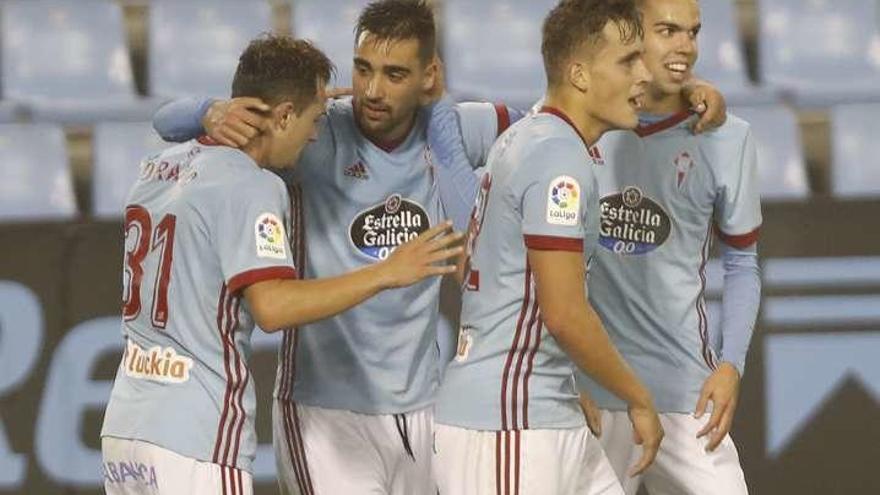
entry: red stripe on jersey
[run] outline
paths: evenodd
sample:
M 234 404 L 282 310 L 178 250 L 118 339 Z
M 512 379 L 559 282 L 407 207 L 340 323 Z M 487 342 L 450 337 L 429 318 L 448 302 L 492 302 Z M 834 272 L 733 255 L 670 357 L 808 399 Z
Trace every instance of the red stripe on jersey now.
M 496 137 L 501 135 L 511 125 L 511 121 L 509 111 L 506 105 L 497 103 L 494 105 L 497 117 L 497 130 Z
M 636 127 L 635 131 L 638 136 L 643 138 L 670 128 L 675 126 L 687 119 L 694 113 L 689 110 L 686 110 L 675 114 L 667 118 L 649 125 Z
M 524 240 L 526 247 L 530 249 L 550 251 L 560 251 L 583 252 L 583 238 L 572 238 L 551 236 L 529 235 L 524 235 Z
M 502 469 L 501 465 L 502 441 L 502 431 L 496 431 L 496 448 L 495 455 L 496 477 L 496 495 L 501 495 L 502 480 L 501 475 Z
M 504 434 L 505 440 L 504 444 L 505 458 L 505 495 L 510 495 L 511 476 L 510 447 L 510 431 L 505 431 Z
M 701 288 L 697 298 L 696 307 L 698 315 L 699 332 L 701 343 L 701 353 L 704 361 L 710 369 L 715 369 L 715 365 L 709 347 L 707 318 L 705 312 L 705 302 L 704 297 L 706 285 L 706 280 L 705 269 L 708 259 L 708 252 L 711 236 L 711 227 L 707 230 L 705 239 L 701 251 L 701 263 L 699 271 L 699 275 L 701 283 Z
M 307 495 L 308 491 L 304 483 L 305 476 L 304 475 L 302 461 L 298 456 L 297 437 L 297 433 L 294 429 L 290 411 L 291 404 L 287 401 L 283 401 L 280 405 L 283 425 L 285 434 L 285 441 L 288 451 L 288 455 L 293 466 L 294 474 L 299 490 L 302 495 Z
M 226 387 L 223 404 L 223 408 L 218 425 L 213 458 L 213 463 L 220 463 L 220 451 L 222 444 L 224 426 L 229 410 L 232 387 L 231 371 L 229 363 L 229 349 L 226 344 L 225 333 L 226 321 L 224 317 L 225 313 L 224 309 L 226 305 L 228 297 L 227 286 L 222 285 L 218 302 L 217 325 L 224 355 L 224 364 L 226 383 Z
M 241 361 L 234 342 L 235 319 L 233 316 L 232 308 L 234 304 L 234 297 L 229 297 L 225 308 L 227 321 L 225 344 L 229 347 L 232 354 L 233 384 L 231 397 L 231 418 L 225 427 L 226 431 L 224 440 L 225 446 L 221 459 L 221 463 L 228 465 L 235 466 L 235 459 L 230 460 L 229 456 L 233 441 L 234 426 L 239 419 L 240 414 L 243 415 L 243 410 L 238 402 L 237 396 L 241 382 Z
M 513 432 L 515 440 L 514 457 L 514 494 L 519 495 L 520 477 L 520 438 L 521 432 L 517 430 Z
M 525 339 L 518 352 L 517 362 L 513 377 L 513 381 L 512 414 L 512 427 L 516 429 L 522 426 L 518 421 L 518 398 L 520 391 L 520 378 L 522 375 L 522 365 L 531 343 L 532 335 L 532 331 L 537 317 L 538 309 L 537 297 L 536 296 L 529 312 L 530 316 L 526 328 Z M 527 403 L 525 396 L 525 392 L 523 392 L 523 404 Z M 523 414 L 522 418 L 525 418 L 525 414 Z
M 239 390 L 238 399 L 238 404 L 242 411 L 242 415 L 235 432 L 233 436 L 235 440 L 233 451 L 233 465 L 237 466 L 240 444 L 243 431 L 243 426 L 247 418 L 243 405 L 243 397 L 249 382 L 249 369 L 248 364 L 245 358 L 241 356 L 241 363 L 244 370 L 244 375 Z M 235 305 L 233 309 L 233 314 L 234 320 L 233 329 L 237 329 L 239 325 L 239 313 L 241 298 L 235 298 Z M 241 355 L 236 347 L 236 355 Z
M 529 379 L 532 373 L 535 356 L 540 345 L 541 341 L 541 334 L 543 326 L 543 322 L 539 313 L 536 330 L 536 338 L 529 355 L 527 367 L 524 380 L 523 389 L 524 400 L 523 403 L 523 429 L 529 429 L 528 418 Z
M 230 294 L 237 294 L 243 289 L 249 286 L 262 281 L 277 279 L 294 279 L 298 278 L 297 272 L 295 268 L 287 266 L 276 266 L 250 270 L 240 273 L 230 278 L 227 284 Z
M 716 234 L 722 242 L 732 247 L 739 249 L 744 249 L 749 247 L 758 242 L 760 227 L 756 228 L 752 231 L 744 234 L 734 235 L 730 235 L 723 232 L 716 224 L 714 227 Z
M 511 364 L 520 339 L 523 324 L 529 305 L 531 286 L 531 269 L 527 262 L 524 280 L 524 297 L 513 340 L 506 361 L 503 372 L 502 378 L 500 402 L 502 418 L 502 430 L 508 430 L 508 410 L 507 391 Z

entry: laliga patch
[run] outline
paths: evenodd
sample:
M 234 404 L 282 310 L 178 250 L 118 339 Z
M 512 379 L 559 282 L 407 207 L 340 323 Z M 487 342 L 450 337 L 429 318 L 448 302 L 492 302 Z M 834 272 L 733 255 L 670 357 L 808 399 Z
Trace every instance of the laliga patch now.
M 581 193 L 579 183 L 574 179 L 568 176 L 559 176 L 551 181 L 548 191 L 546 218 L 547 223 L 555 225 L 570 226 L 574 226 L 578 224 L 578 217 Z
M 286 237 L 284 231 L 283 225 L 277 216 L 271 213 L 263 213 L 257 219 L 255 225 L 255 231 L 256 253 L 258 257 L 278 259 L 282 260 L 286 259 Z

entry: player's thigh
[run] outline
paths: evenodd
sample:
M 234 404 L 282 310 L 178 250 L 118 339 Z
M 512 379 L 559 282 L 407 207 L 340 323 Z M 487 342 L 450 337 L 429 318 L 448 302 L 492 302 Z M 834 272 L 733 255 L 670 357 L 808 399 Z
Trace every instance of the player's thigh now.
M 629 471 L 639 459 L 641 454 L 641 448 L 634 443 L 632 426 L 627 411 L 614 411 L 602 410 L 602 431 L 599 439 L 609 463 L 613 469 L 626 495 L 636 495 L 642 479 L 641 475 L 634 477 L 629 476 Z
M 277 452 L 287 450 L 280 454 L 285 465 L 282 469 L 289 474 L 281 475 L 287 493 L 342 493 L 354 495 L 387 494 L 387 477 L 384 472 L 385 466 L 382 456 L 369 435 L 371 416 L 358 414 L 348 411 L 328 409 L 300 405 L 284 401 L 277 401 L 278 417 L 276 428 L 285 438 L 275 441 Z
M 433 406 L 403 414 L 371 416 L 370 437 L 381 452 L 387 480 L 386 487 L 389 495 L 416 495 L 420 494 L 435 495 L 437 489 L 432 467 L 433 441 Z
M 105 474 L 105 492 L 110 495 L 121 495 L 197 493 L 215 493 L 225 495 L 253 495 L 252 475 L 242 470 L 202 461 L 180 455 L 172 451 L 142 441 L 109 438 L 105 437 L 101 440 Z
M 624 495 L 619 482 L 598 441 L 586 427 L 571 429 L 547 430 L 530 430 L 522 432 L 521 446 L 523 453 L 521 464 L 521 482 L 526 494 L 556 493 L 563 495 Z
M 662 414 L 661 421 L 666 433 L 655 463 L 645 476 L 645 483 L 650 495 L 746 495 L 748 491 L 736 448 L 730 436 L 726 436 L 714 451 L 706 452 L 708 437 L 697 438 L 697 434 L 708 419 L 708 415 L 699 420 L 688 414 Z
M 496 495 L 496 483 L 502 483 L 508 474 L 503 472 L 503 453 L 500 441 L 501 432 L 472 430 L 439 424 L 434 425 L 433 470 L 440 494 L 450 494 Z

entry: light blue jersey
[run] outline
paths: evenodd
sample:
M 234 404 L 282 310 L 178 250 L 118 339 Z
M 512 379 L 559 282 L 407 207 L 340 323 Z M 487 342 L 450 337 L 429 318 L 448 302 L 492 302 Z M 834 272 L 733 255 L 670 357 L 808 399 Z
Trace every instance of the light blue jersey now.
M 330 102 L 316 142 L 307 147 L 297 166 L 293 180 L 301 210 L 303 238 L 298 241 L 303 259 L 301 270 L 307 278 L 336 276 L 385 259 L 393 249 L 446 218 L 440 199 L 431 152 L 426 141 L 426 117 L 420 113 L 412 130 L 401 143 L 376 144 L 364 136 L 357 126 L 350 99 Z M 435 277 L 410 287 L 386 291 L 337 316 L 303 326 L 296 334 L 287 334 L 280 356 L 275 396 L 305 405 L 375 414 L 401 413 L 428 407 L 433 401 L 442 367 L 437 331 L 444 323 L 438 309 L 441 281 Z M 488 104 L 465 107 L 462 125 L 470 130 L 469 149 L 476 162 L 496 137 L 497 118 L 494 106 Z
M 602 214 L 600 245 L 589 272 L 589 297 L 619 351 L 652 393 L 660 413 L 693 413 L 702 385 L 718 364 L 717 350 L 710 345 L 704 295 L 706 281 L 705 269 L 714 230 L 731 246 L 744 248 L 756 242 L 761 216 L 754 141 L 747 123 L 731 115 L 721 128 L 694 136 L 688 127 L 689 114 L 682 113 L 632 131 L 609 132 L 598 142 L 606 163 L 597 168 Z M 578 379 L 602 409 L 625 410 L 627 406 L 581 373 Z
M 471 224 L 468 242 L 468 260 L 457 354 L 447 370 L 435 408 L 435 419 L 438 423 L 477 430 L 505 430 L 576 428 L 585 424 L 577 399 L 572 363 L 544 327 L 536 297 L 534 280 L 527 258 L 528 249 L 584 252 L 585 262 L 595 249 L 598 233 L 598 198 L 594 166 L 589 150 L 575 128 L 563 114 L 546 107 L 541 112 L 523 118 L 502 135 L 491 151 Z
M 256 448 L 254 385 L 248 367 L 253 320 L 242 302 L 241 289 L 262 280 L 296 277 L 286 233 L 290 229 L 288 197 L 283 182 L 274 174 L 259 168 L 248 155 L 228 147 L 204 145 L 193 141 L 169 149 L 142 162 L 140 178 L 128 197 L 125 218 L 125 240 L 123 329 L 126 345 L 105 414 L 102 436 L 145 441 L 195 459 L 250 471 Z

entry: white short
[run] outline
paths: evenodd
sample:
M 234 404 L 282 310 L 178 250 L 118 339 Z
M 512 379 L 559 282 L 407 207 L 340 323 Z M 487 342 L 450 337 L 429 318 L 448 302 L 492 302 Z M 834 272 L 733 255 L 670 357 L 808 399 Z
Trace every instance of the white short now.
M 622 489 L 598 442 L 586 427 L 574 429 L 505 431 L 479 431 L 438 424 L 435 428 L 434 468 L 440 495 L 549 495 L 623 495 Z
M 431 408 L 396 415 L 370 415 L 338 410 L 296 405 L 288 401 L 275 400 L 273 407 L 273 436 L 279 480 L 283 494 L 410 495 L 435 495 L 436 489 L 431 469 L 431 450 L 433 415 Z
M 697 438 L 697 434 L 708 420 L 708 414 L 699 420 L 688 414 L 661 413 L 660 420 L 666 433 L 655 461 L 641 476 L 633 478 L 625 475 L 641 455 L 641 448 L 634 444 L 631 424 L 626 411 L 602 411 L 602 434 L 600 439 L 610 463 L 618 474 L 626 494 L 635 495 L 642 481 L 651 495 L 744 495 L 748 492 L 735 445 L 729 435 L 725 437 L 715 451 L 707 453 L 704 448 L 708 442 L 707 438 Z
M 143 441 L 103 437 L 102 444 L 104 487 L 107 495 L 219 494 L 226 495 L 253 495 L 252 475 L 245 471 L 183 456 L 174 452 Z

